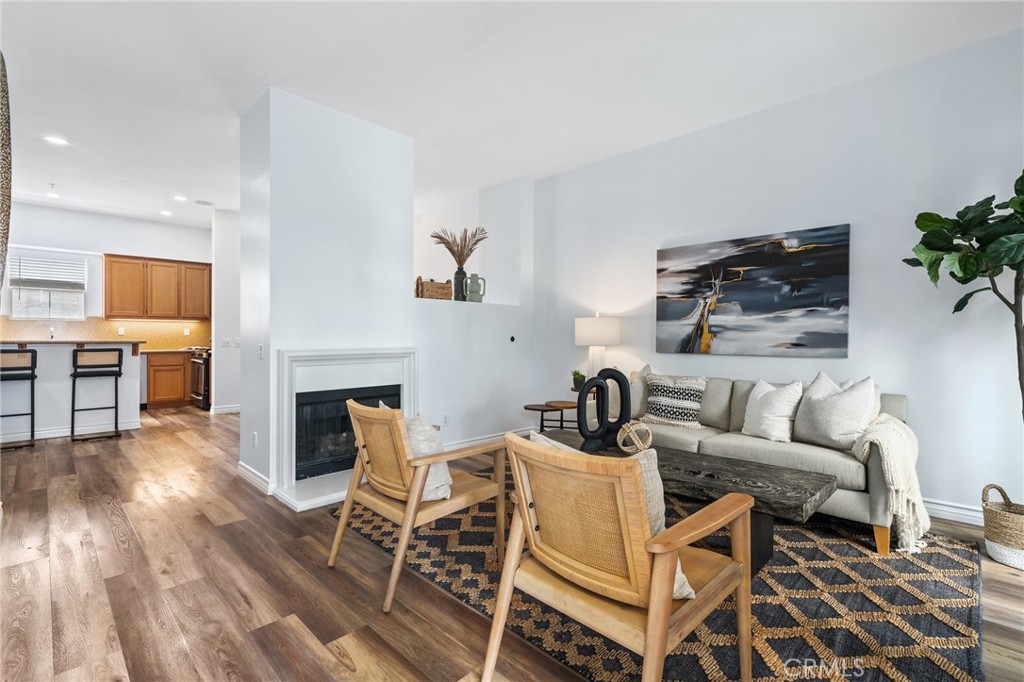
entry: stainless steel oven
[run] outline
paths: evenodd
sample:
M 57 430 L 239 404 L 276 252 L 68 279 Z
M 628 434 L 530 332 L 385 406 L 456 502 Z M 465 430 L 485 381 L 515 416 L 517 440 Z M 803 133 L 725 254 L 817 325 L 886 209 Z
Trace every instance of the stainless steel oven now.
M 212 353 L 211 349 L 207 348 L 193 347 L 190 364 L 191 370 L 191 398 L 193 405 L 205 410 L 210 410 L 210 384 Z

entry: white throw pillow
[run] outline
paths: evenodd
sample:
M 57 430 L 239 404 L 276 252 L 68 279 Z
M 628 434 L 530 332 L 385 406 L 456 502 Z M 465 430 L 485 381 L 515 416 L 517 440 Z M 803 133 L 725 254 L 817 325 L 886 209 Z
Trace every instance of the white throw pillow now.
M 868 377 L 855 383 L 849 382 L 838 385 L 824 373 L 819 373 L 808 386 L 796 414 L 793 429 L 793 436 L 795 440 L 840 450 L 850 450 L 867 427 L 873 416 L 877 414 L 878 396 L 872 377 Z
M 421 415 L 404 419 L 405 428 L 411 449 L 410 460 L 444 451 L 444 447 L 438 431 Z M 429 465 L 427 477 L 422 498 L 423 502 L 444 499 L 450 499 L 452 480 L 446 461 Z M 392 409 L 380 401 L 379 407 L 385 409 Z
M 663 483 L 658 470 L 657 452 L 652 448 L 630 456 L 639 462 L 646 507 L 651 535 L 652 537 L 666 530 L 666 520 L 664 490 Z M 673 599 L 691 599 L 696 596 L 677 560 L 673 591 Z M 530 432 L 529 439 L 533 442 L 555 448 L 580 453 L 577 449 L 546 437 L 536 432 Z
M 791 442 L 793 431 L 793 420 L 801 400 L 802 386 L 799 381 L 777 388 L 760 379 L 751 391 L 747 405 L 742 430 L 743 434 L 767 439 L 778 442 Z

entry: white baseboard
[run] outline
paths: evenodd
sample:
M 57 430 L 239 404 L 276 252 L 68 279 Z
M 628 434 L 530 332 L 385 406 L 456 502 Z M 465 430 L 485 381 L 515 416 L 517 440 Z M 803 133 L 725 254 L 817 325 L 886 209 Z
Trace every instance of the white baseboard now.
M 272 491 L 271 483 L 268 478 L 257 471 L 250 466 L 242 462 L 238 462 L 237 471 L 238 476 L 254 487 L 262 493 L 268 496 Z
M 445 441 L 445 449 L 447 450 L 474 445 L 497 439 L 503 439 L 506 431 L 493 434 L 449 443 Z M 521 436 L 525 436 L 536 428 L 530 427 L 524 427 L 526 428 L 514 429 L 511 432 Z
M 980 506 L 973 506 L 925 498 L 924 502 L 930 516 L 943 519 L 961 522 L 979 526 L 984 526 L 982 510 Z
M 240 405 L 212 405 L 209 412 L 214 415 L 238 413 L 240 412 Z
M 70 436 L 70 424 L 69 426 L 44 429 L 37 428 L 35 432 L 36 440 L 66 437 Z M 114 428 L 113 422 L 106 424 L 92 425 L 87 427 L 81 426 L 76 428 L 76 437 L 99 433 L 112 432 Z M 28 430 L 21 432 L 5 432 L 0 439 L 1 443 L 14 443 L 28 440 L 31 436 Z M 137 420 L 132 422 L 120 423 L 118 428 L 122 431 L 141 429 L 141 422 Z

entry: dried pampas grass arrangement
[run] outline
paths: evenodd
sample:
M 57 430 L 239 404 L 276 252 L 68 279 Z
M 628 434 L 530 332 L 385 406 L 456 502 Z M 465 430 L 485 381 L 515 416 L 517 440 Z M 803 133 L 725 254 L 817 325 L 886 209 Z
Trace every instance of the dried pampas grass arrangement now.
M 464 228 L 459 235 L 447 229 L 443 229 L 432 232 L 430 236 L 436 244 L 442 245 L 450 252 L 456 263 L 458 268 L 463 268 L 470 257 L 483 240 L 489 237 L 485 228 L 477 227 L 470 232 L 468 228 Z

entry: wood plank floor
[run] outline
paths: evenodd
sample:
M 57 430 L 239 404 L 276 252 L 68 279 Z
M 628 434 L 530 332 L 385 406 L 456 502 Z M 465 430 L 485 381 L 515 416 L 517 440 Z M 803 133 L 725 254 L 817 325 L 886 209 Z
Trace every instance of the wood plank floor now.
M 116 440 L 70 444 L 65 438 L 40 442 L 35 448 L 0 452 L 2 515 L 0 554 L 0 680 L 274 680 L 476 680 L 484 654 L 490 621 L 410 570 L 403 575 L 391 615 L 379 611 L 392 557 L 354 533 L 348 533 L 336 570 L 325 568 L 335 523 L 322 509 L 296 514 L 237 478 L 238 416 L 214 416 L 188 407 L 143 412 L 143 428 Z M 1024 580 L 1022 574 L 984 558 L 985 665 L 989 681 L 1019 680 L 1024 669 Z M 502 680 L 579 680 L 576 675 L 514 635 L 506 634 L 499 665 Z M 974 540 L 981 538 L 980 528 L 936 520 L 935 530 Z

